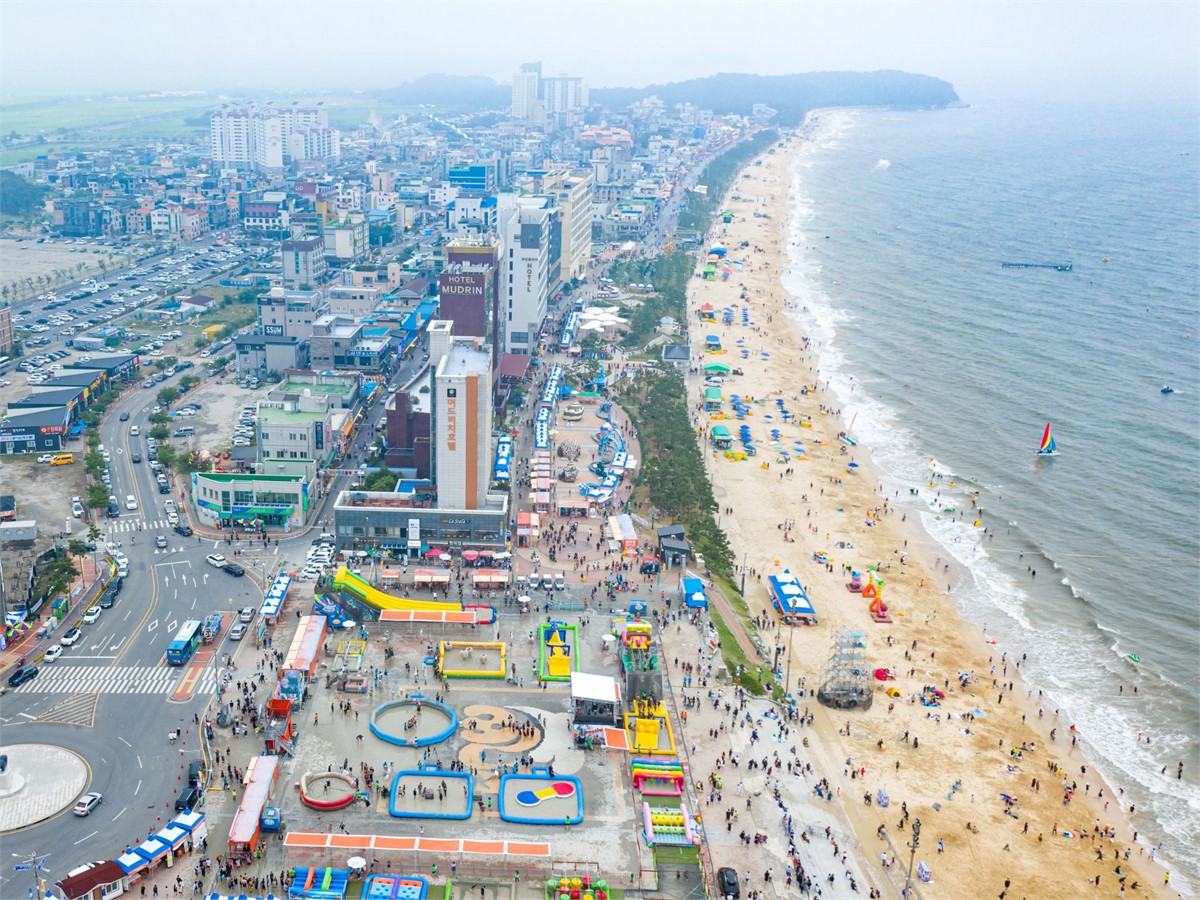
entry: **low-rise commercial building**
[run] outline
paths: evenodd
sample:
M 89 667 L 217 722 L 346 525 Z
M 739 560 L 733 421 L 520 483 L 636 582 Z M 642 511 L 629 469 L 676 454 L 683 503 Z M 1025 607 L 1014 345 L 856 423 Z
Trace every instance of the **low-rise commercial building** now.
M 302 475 L 207 473 L 196 472 L 192 476 L 192 498 L 196 513 L 203 523 L 220 527 L 234 527 L 244 525 L 257 524 L 273 527 L 302 527 L 306 524 L 309 506 L 308 483 Z

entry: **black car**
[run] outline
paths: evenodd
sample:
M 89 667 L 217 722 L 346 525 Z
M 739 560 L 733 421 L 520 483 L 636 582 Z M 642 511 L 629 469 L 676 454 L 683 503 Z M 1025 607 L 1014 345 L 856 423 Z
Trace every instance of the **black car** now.
M 241 565 L 230 563 L 223 566 L 223 571 L 235 577 L 241 577 L 245 575 L 245 570 Z
M 189 764 L 188 775 L 188 783 L 191 787 L 199 789 L 203 787 L 204 766 L 202 760 L 194 760 Z
M 737 873 L 735 870 L 729 867 L 723 867 L 718 870 L 717 874 L 718 890 L 723 897 L 736 898 L 740 898 L 740 888 Z
M 20 667 L 9 677 L 8 682 L 10 687 L 18 687 L 36 677 L 38 673 L 37 667 L 32 665 Z
M 131 453 L 131 462 L 135 464 L 142 462 L 142 458 L 141 454 L 135 451 Z
M 189 537 L 193 535 L 193 529 L 188 524 L 180 523 L 174 527 L 174 531 L 184 537 Z
M 119 417 L 119 421 L 124 422 L 130 419 L 130 412 L 122 412 Z
M 98 604 L 101 609 L 109 609 L 113 607 L 116 601 L 119 591 L 109 586 L 104 592 L 99 599 Z
M 198 802 L 200 797 L 200 791 L 195 787 L 189 786 L 182 791 L 177 798 L 174 805 L 175 810 L 180 812 L 192 810 Z

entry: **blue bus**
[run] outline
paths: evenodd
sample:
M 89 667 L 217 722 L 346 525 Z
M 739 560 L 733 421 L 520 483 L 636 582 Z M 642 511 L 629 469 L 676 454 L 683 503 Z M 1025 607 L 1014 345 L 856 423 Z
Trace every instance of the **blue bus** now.
M 202 641 L 202 623 L 197 620 L 189 620 L 184 622 L 176 636 L 168 646 L 166 656 L 168 664 L 177 666 L 186 664 Z

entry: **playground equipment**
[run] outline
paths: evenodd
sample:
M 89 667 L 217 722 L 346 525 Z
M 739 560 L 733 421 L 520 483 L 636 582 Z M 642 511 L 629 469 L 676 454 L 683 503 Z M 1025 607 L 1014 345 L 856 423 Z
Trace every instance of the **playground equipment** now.
M 620 432 L 612 427 L 609 422 L 604 422 L 593 438 L 598 444 L 597 451 L 598 457 L 605 462 L 611 462 L 617 453 L 626 453 L 626 447 L 624 439 Z
M 633 701 L 634 712 L 624 714 L 624 726 L 627 733 L 632 751 L 654 755 L 676 755 L 676 746 L 674 737 L 665 707 L 660 701 L 640 700 Z
M 501 819 L 508 822 L 538 825 L 577 825 L 583 821 L 584 797 L 581 780 L 576 776 L 550 775 L 548 767 L 534 766 L 529 773 L 509 773 L 501 776 L 499 789 L 498 810 Z
M 398 746 L 425 747 L 444 741 L 454 734 L 458 726 L 458 718 L 456 712 L 446 705 L 418 693 L 401 700 L 383 704 L 373 711 L 370 722 L 370 730 L 379 739 Z M 404 721 L 402 736 L 383 730 L 379 723 L 380 719 L 392 710 L 411 708 L 414 714 Z M 445 728 L 438 729 L 437 718 L 444 718 L 448 723 Z
M 554 621 L 537 626 L 537 632 L 539 644 L 539 674 L 542 680 L 553 681 L 569 681 L 574 659 L 578 660 L 578 626 Z
M 309 808 L 324 811 L 343 809 L 355 801 L 359 793 L 352 777 L 340 772 L 306 772 L 301 778 L 299 784 L 299 794 L 301 802 Z M 334 781 L 349 788 L 335 794 L 332 799 L 315 799 L 311 792 L 314 786 L 323 782 L 327 791 Z
M 349 870 L 317 867 L 296 867 L 294 871 L 294 880 L 288 891 L 288 898 L 306 898 L 306 900 L 344 900 L 349 879 Z
M 656 843 L 688 846 L 693 844 L 695 837 L 686 804 L 681 804 L 678 809 L 666 807 L 651 807 L 648 802 L 643 802 L 643 833 L 648 846 L 654 847 Z
M 439 670 L 444 677 L 483 678 L 505 678 L 507 672 L 506 655 L 506 644 L 502 642 L 442 641 L 438 643 L 437 656 L 437 663 Z
M 472 799 L 474 795 L 474 775 L 467 771 L 461 772 L 442 769 L 436 762 L 420 763 L 416 768 L 397 771 L 393 780 L 389 796 L 389 813 L 392 817 L 405 818 L 462 820 L 469 819 L 472 813 Z M 439 807 L 430 804 L 438 804 L 437 792 L 441 782 L 447 782 L 447 791 Z M 457 787 L 465 788 L 460 794 Z
M 862 593 L 864 589 L 861 573 L 857 571 L 851 571 L 851 580 L 846 586 L 849 591 L 856 593 Z
M 677 759 L 662 760 L 634 758 L 630 761 L 634 788 L 644 796 L 657 797 L 678 797 L 684 795 L 685 779 L 682 766 Z
M 462 611 L 463 607 L 460 602 L 445 602 L 429 600 L 416 600 L 392 596 L 373 587 L 360 577 L 353 574 L 344 566 L 339 566 L 334 576 L 333 589 L 345 591 L 369 606 L 382 610 Z
M 544 900 L 609 900 L 610 896 L 607 882 L 603 880 L 594 880 L 588 875 L 581 876 L 570 876 L 552 877 L 547 880 Z
M 407 875 L 400 876 L 384 875 L 370 875 L 364 883 L 361 897 L 365 900 L 426 900 L 428 892 L 428 882 L 424 877 Z
M 552 877 L 547 880 L 544 900 L 609 900 L 610 896 L 606 880 L 594 880 L 588 875 L 582 876 L 560 876 Z

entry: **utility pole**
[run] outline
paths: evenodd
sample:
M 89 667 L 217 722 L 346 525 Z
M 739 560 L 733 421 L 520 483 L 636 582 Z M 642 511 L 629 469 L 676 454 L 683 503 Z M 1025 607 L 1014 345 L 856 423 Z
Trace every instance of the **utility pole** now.
M 909 845 L 911 849 L 910 856 L 910 862 L 906 879 L 904 894 L 906 898 L 911 898 L 913 868 L 915 859 L 915 853 L 919 846 L 919 838 L 921 827 L 921 823 L 919 819 L 914 819 L 912 826 L 912 838 Z
M 33 874 L 33 885 L 29 890 L 29 897 L 33 900 L 42 900 L 45 896 L 42 882 L 38 872 L 45 867 L 45 857 L 39 857 L 36 853 L 29 856 L 21 863 L 14 865 L 14 872 L 29 871 Z

